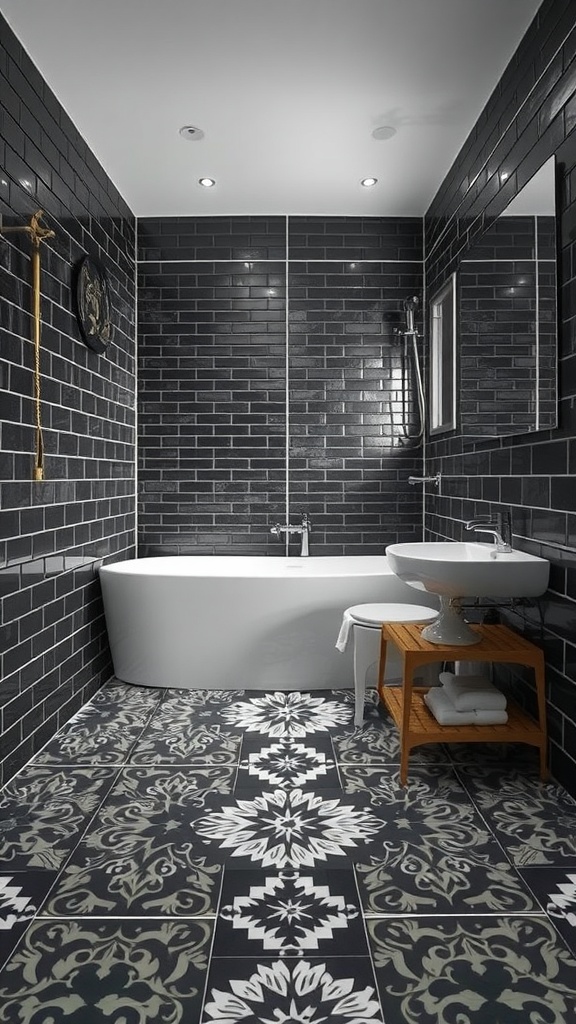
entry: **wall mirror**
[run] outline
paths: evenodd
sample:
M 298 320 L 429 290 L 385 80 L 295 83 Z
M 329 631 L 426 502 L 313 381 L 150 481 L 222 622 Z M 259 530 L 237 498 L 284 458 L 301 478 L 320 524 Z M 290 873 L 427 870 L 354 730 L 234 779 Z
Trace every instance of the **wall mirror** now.
M 458 278 L 459 299 L 458 352 L 459 398 L 458 421 L 459 432 L 466 436 L 498 437 L 552 428 L 557 425 L 557 313 L 555 189 L 555 158 L 551 157 L 466 253 L 460 263 Z
M 448 281 L 433 297 L 430 304 L 430 434 L 434 435 L 453 430 L 456 425 L 456 336 L 457 320 L 456 297 L 456 274 L 452 274 Z

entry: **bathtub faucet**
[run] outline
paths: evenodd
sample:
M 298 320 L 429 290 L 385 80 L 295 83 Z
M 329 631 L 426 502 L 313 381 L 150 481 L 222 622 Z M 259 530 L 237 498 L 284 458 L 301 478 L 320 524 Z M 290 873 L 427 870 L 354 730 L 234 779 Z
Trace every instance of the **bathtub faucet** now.
M 302 515 L 301 526 L 295 526 L 288 524 L 284 526 L 278 523 L 273 526 L 269 532 L 281 539 L 283 534 L 291 535 L 296 534 L 301 535 L 301 544 L 300 557 L 308 557 L 310 553 L 309 546 L 309 538 L 312 525 L 308 515 L 305 511 Z

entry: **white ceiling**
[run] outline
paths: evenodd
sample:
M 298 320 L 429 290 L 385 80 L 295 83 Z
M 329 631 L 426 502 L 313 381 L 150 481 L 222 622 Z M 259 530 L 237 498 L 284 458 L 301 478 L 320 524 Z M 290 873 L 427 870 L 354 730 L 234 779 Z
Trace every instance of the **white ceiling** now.
M 141 216 L 222 214 L 423 215 L 539 6 L 541 0 L 0 0 L 0 10 L 135 214 Z M 184 141 L 177 129 L 191 124 L 205 131 L 201 142 Z M 375 141 L 371 131 L 384 124 L 398 129 L 390 141 Z M 201 175 L 216 178 L 216 188 L 203 190 L 197 183 Z M 380 179 L 373 189 L 360 188 L 359 180 L 370 175 Z

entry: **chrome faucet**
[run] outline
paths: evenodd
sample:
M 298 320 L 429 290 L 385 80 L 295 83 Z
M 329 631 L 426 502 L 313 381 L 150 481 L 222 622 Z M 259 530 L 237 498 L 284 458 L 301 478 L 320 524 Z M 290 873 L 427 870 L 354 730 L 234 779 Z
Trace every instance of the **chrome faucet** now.
M 312 525 L 307 512 L 302 513 L 301 526 L 295 526 L 288 524 L 284 526 L 278 523 L 273 526 L 269 532 L 281 539 L 284 534 L 289 535 L 296 534 L 301 536 L 301 544 L 300 557 L 308 557 L 310 553 L 309 544 L 309 539 Z
M 502 553 L 512 552 L 512 530 L 511 515 L 508 509 L 504 512 L 497 512 L 494 517 L 484 516 L 469 521 L 464 524 L 465 530 L 473 530 L 480 533 L 486 533 L 494 538 L 495 550 Z

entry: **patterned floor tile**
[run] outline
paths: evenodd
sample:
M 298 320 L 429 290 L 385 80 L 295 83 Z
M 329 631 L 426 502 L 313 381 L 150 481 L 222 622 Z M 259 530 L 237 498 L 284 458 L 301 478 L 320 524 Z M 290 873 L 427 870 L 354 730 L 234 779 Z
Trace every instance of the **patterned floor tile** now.
M 253 868 L 258 865 L 264 868 L 293 869 L 311 868 L 316 866 L 343 867 L 356 860 L 366 858 L 381 841 L 383 822 L 373 813 L 364 809 L 362 802 L 353 796 L 344 797 L 341 790 L 305 791 L 301 789 L 284 790 L 278 788 L 267 792 L 235 791 L 234 801 L 227 800 L 222 810 L 210 812 L 198 818 L 194 826 L 195 833 L 219 850 L 218 855 L 237 868 Z
M 459 765 L 470 765 L 474 767 L 479 765 L 493 769 L 496 767 L 500 770 L 507 772 L 511 768 L 518 769 L 522 765 L 522 772 L 537 778 L 539 771 L 539 753 L 538 748 L 524 743 L 475 743 L 463 744 L 451 743 L 446 745 L 446 749 L 451 761 Z
M 225 724 L 222 713 L 235 703 L 245 698 L 247 691 L 237 690 L 179 689 L 164 689 L 160 710 L 165 716 L 168 722 L 172 716 L 181 719 L 183 715 L 188 725 L 195 727 L 215 725 L 221 727 Z
M 221 808 L 224 796 L 230 794 L 235 771 L 227 768 L 185 769 L 154 769 L 133 767 L 121 772 L 118 781 L 60 876 L 42 913 L 56 916 L 113 914 L 128 916 L 142 916 L 146 914 L 190 916 L 216 913 L 222 870 L 217 848 L 212 852 L 197 834 L 195 820 L 209 809 L 213 812 Z
M 143 719 L 153 713 L 163 700 L 166 690 L 161 688 L 141 686 L 123 682 L 114 677 L 100 689 L 91 700 L 87 706 L 98 707 L 103 715 L 121 714 L 126 710 L 130 710 L 133 714 L 139 713 Z
M 576 859 L 572 865 L 559 868 L 541 867 L 524 869 L 520 873 L 557 929 L 564 938 L 571 951 L 576 955 Z
M 486 821 L 516 866 L 557 865 L 576 862 L 576 802 L 558 785 L 552 782 L 546 783 L 511 768 L 504 772 L 484 766 L 458 767 L 458 775 L 470 793 Z
M 35 764 L 119 765 L 125 762 L 132 747 L 161 700 L 161 691 L 130 686 L 116 681 L 105 686 L 67 723 L 35 758 Z
M 388 768 L 354 767 L 341 768 L 345 793 L 365 794 L 367 803 L 385 823 L 380 853 L 357 865 L 357 875 L 364 908 L 369 914 L 412 913 L 479 913 L 495 911 L 519 913 L 537 911 L 538 906 L 484 823 L 467 793 L 451 770 L 438 766 L 415 766 L 407 786 L 400 786 L 397 769 Z
M 553 928 L 543 917 L 492 917 L 461 919 L 440 917 L 373 920 L 367 923 L 386 1024 L 527 1024 L 531 1021 L 547 1024 L 568 1024 L 576 1018 L 575 960 L 555 935 Z
M 222 712 L 230 707 L 231 699 L 224 700 L 220 691 L 181 691 L 167 690 L 163 701 L 152 717 L 143 738 L 157 742 L 164 736 L 168 745 L 167 754 L 172 752 L 180 759 L 185 748 L 190 745 L 188 739 L 200 730 L 209 732 L 236 735 L 239 742 L 241 735 L 240 731 L 233 732 L 222 724 Z M 179 736 L 182 750 L 177 746 Z
M 526 913 L 538 912 L 539 908 L 528 888 L 506 861 L 498 845 L 487 832 L 470 832 L 464 837 L 461 829 L 458 838 L 464 840 L 460 849 L 450 836 L 443 834 L 431 835 L 424 827 L 418 828 L 412 824 L 407 832 L 397 831 L 392 827 L 386 829 L 385 856 L 373 856 L 368 863 L 357 863 L 356 868 L 362 903 L 366 914 L 377 916 L 392 914 L 433 913 L 437 914 Z
M 225 872 L 213 950 L 213 956 L 259 957 L 280 956 L 348 956 L 352 949 L 356 955 L 369 955 L 353 869 L 308 872 L 282 871 L 240 871 L 227 868 Z
M 377 767 L 369 765 L 341 765 L 341 776 L 344 792 L 360 794 L 373 806 L 392 805 L 395 814 L 414 816 L 419 820 L 433 814 L 437 820 L 452 821 L 454 808 L 458 808 L 461 815 L 465 811 L 470 817 L 475 813 L 472 799 L 452 767 L 448 765 L 414 765 L 406 786 L 400 784 L 398 766 L 384 765 Z
M 142 734 L 135 746 L 130 757 L 130 763 L 135 764 L 208 765 L 232 765 L 237 764 L 241 745 L 241 735 L 225 731 L 218 725 L 206 723 L 194 727 L 183 722 L 178 723 L 172 717 L 167 721 L 165 716 L 160 712 Z
M 57 870 L 79 840 L 91 816 L 95 813 L 118 773 L 113 768 L 53 768 L 31 764 L 6 785 L 0 796 L 0 862 L 12 870 L 36 867 Z
M 314 733 L 327 731 L 350 723 L 353 717 L 353 705 L 334 691 L 299 692 L 295 691 L 263 693 L 259 691 L 246 691 L 244 699 L 238 700 L 222 711 L 222 720 L 231 728 L 249 734 L 254 733 L 273 738 L 304 738 Z
M 340 788 L 340 780 L 335 764 L 330 736 L 322 733 L 316 733 L 306 738 L 296 739 L 285 737 L 270 739 L 259 736 L 244 738 L 236 789 L 305 788 Z
M 65 1020 L 67 1024 L 91 1024 L 97 1022 L 151 1024 L 174 1022 L 198 1024 L 206 978 L 212 924 L 206 921 L 168 922 L 150 921 L 76 920 L 68 922 L 37 922 L 31 926 L 0 978 L 0 1023 L 5 1024 L 54 1024 Z
M 339 764 L 400 764 L 400 745 L 398 728 L 389 716 L 381 716 L 378 712 L 375 717 L 365 720 L 362 728 L 348 727 L 331 731 L 335 754 Z M 410 765 L 419 763 L 430 764 L 450 764 L 445 745 L 439 744 L 426 744 L 416 748 L 411 752 Z
M 42 905 L 56 877 L 56 872 L 30 869 L 24 872 L 5 871 L 0 863 L 0 965 L 4 962 Z
M 263 960 L 214 958 L 211 964 L 202 1020 L 202 1024 L 214 1024 L 225 1021 L 229 1024 L 254 1024 L 267 1022 L 313 1024 L 360 1024 L 384 1024 L 369 957 Z

